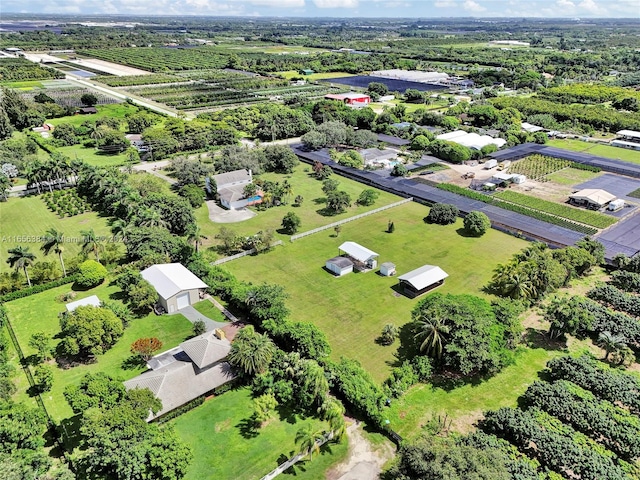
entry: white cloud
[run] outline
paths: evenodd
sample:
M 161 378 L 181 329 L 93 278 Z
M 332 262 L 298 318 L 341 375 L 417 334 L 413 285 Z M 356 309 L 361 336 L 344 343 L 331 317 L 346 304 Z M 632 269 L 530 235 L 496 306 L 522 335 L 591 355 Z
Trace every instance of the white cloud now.
M 482 12 L 486 10 L 487 9 L 474 0 L 465 0 L 463 7 L 466 10 L 473 12 Z
M 565 9 L 570 8 L 570 9 L 574 9 L 575 8 L 575 4 L 570 0 L 558 0 L 556 3 L 558 8 L 561 9 L 559 12 L 561 15 L 566 13 Z
M 436 0 L 434 4 L 434 7 L 439 8 L 451 8 L 456 6 L 456 4 L 455 0 Z
M 359 1 L 357 0 L 313 0 L 316 7 L 321 8 L 354 8 L 358 7 Z
M 249 0 L 252 5 L 263 6 L 288 8 L 305 7 L 305 0 Z
M 595 0 L 583 0 L 578 6 L 582 9 L 586 11 L 591 14 L 597 14 L 597 15 L 606 13 L 605 9 L 596 4 Z M 635 7 L 640 8 L 640 3 L 637 3 Z

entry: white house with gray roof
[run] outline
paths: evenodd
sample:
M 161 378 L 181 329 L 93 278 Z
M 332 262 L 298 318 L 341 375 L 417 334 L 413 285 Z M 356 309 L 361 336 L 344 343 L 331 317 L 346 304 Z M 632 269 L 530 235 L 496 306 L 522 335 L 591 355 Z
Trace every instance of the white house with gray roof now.
M 147 363 L 149 370 L 134 378 L 123 383 L 127 389 L 142 388 L 148 388 L 162 403 L 162 409 L 154 415 L 150 413 L 147 422 L 155 419 L 205 394 L 235 378 L 228 363 L 224 361 L 231 348 L 230 342 L 223 338 L 218 338 L 214 330 L 187 340 L 177 347 L 151 358 Z
M 253 197 L 245 198 L 244 192 L 244 188 L 253 182 L 251 169 L 241 169 L 225 173 L 214 175 L 213 177 L 215 181 L 220 203 L 223 207 L 230 209 L 239 209 L 251 205 L 261 203 L 263 194 L 260 190 Z
M 176 311 L 198 302 L 200 298 L 200 290 L 208 287 L 205 283 L 180 263 L 171 263 L 169 264 L 156 264 L 146 269 L 141 272 L 142 277 L 146 280 L 154 287 L 157 292 L 159 297 L 158 302 L 168 313 L 172 313 Z

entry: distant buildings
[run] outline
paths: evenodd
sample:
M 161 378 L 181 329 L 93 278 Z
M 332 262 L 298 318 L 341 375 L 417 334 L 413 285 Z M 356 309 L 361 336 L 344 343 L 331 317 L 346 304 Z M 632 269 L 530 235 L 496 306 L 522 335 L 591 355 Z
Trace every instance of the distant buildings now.
M 622 130 L 617 132 L 618 138 L 612 141 L 611 140 L 611 145 L 623 148 L 633 149 L 636 150 L 640 150 L 640 132 L 636 131 L 628 130 Z
M 352 92 L 347 93 L 339 94 L 328 94 L 324 96 L 325 99 L 334 100 L 340 101 L 349 106 L 355 108 L 360 108 L 368 106 L 371 101 L 371 99 L 369 95 Z
M 479 135 L 475 133 L 470 133 L 460 130 L 455 131 L 439 135 L 436 138 L 440 140 L 445 140 L 460 144 L 469 148 L 477 150 L 481 150 L 485 146 L 492 144 L 499 148 L 506 144 L 506 140 L 499 138 L 494 138 L 487 135 Z

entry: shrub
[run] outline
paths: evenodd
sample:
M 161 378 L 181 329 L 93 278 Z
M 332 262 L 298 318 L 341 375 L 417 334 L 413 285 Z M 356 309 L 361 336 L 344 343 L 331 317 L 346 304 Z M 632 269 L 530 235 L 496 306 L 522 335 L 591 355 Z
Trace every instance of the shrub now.
M 51 390 L 53 383 L 53 372 L 51 366 L 43 364 L 41 364 L 35 367 L 34 372 L 35 388 L 41 393 L 47 392 Z
M 473 235 L 477 236 L 481 236 L 491 227 L 491 223 L 487 215 L 481 212 L 477 211 L 473 211 L 465 216 L 464 221 L 464 226 L 465 230 Z
M 202 335 L 202 334 L 206 332 L 206 325 L 204 321 L 202 320 L 198 320 L 193 323 L 193 332 L 194 336 Z
M 455 205 L 436 203 L 431 208 L 429 213 L 426 218 L 426 221 L 430 223 L 434 223 L 442 225 L 446 225 L 455 223 L 459 214 L 459 209 Z
M 102 283 L 106 277 L 108 272 L 104 266 L 95 260 L 87 260 L 79 265 L 79 272 L 76 281 L 77 285 L 83 288 L 92 288 Z

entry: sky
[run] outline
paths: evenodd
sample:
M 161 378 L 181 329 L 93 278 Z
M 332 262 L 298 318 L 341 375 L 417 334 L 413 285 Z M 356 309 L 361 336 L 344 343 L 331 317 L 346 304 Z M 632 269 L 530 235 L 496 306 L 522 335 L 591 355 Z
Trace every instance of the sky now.
M 183 15 L 230 16 L 335 17 L 391 17 L 414 18 L 454 17 L 539 17 L 556 18 L 560 17 L 579 18 L 640 18 L 640 0 L 60 0 L 43 2 L 39 0 L 2 0 L 2 11 L 14 13 L 65 14 Z

